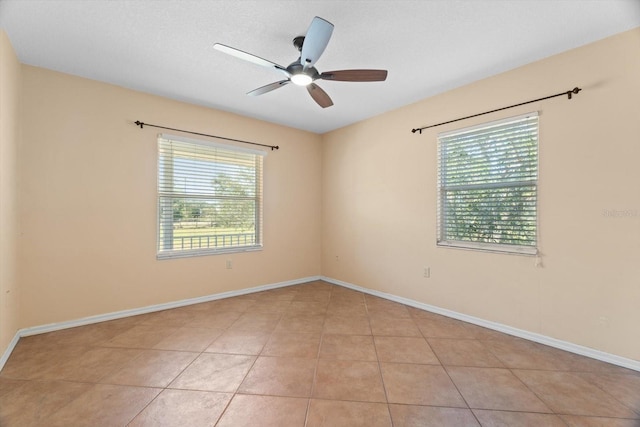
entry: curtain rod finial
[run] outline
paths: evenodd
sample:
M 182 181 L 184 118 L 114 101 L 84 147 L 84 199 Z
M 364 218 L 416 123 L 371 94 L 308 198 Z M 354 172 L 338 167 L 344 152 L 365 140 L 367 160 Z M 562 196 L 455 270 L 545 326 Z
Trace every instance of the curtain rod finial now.
M 139 121 L 140 120 L 135 121 L 134 124 L 135 124 L 141 128 L 142 129 L 143 129 L 144 123 Z
M 568 98 L 569 100 L 572 99 L 572 94 L 577 94 L 583 89 L 576 87 L 572 90 L 567 92 Z

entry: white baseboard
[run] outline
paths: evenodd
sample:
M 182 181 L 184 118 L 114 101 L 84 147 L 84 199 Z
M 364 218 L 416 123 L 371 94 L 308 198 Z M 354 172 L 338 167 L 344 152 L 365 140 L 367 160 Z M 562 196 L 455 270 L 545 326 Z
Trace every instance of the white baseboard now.
M 20 331 L 18 331 L 9 343 L 6 349 L 0 358 L 0 371 L 1 371 L 11 354 L 17 344 L 19 339 L 20 339 Z
M 125 310 L 56 323 L 26 328 L 18 330 L 6 349 L 0 358 L 0 369 L 1 371 L 21 337 L 45 333 L 148 313 L 238 296 L 320 280 L 413 307 L 449 317 L 553 347 L 640 372 L 640 361 L 626 358 L 524 330 L 460 313 L 450 310 L 375 290 L 370 289 L 332 278 L 323 276 L 308 277 L 232 291 L 198 297 L 133 309 Z
M 366 288 L 346 282 L 328 277 L 322 276 L 321 280 L 385 299 L 400 303 L 416 308 L 442 315 L 504 333 L 577 354 L 637 371 L 640 371 L 640 361 L 626 358 L 598 350 L 553 338 L 544 335 L 523 330 L 495 322 L 482 319 L 439 307 L 419 302 L 379 291 Z
M 0 369 L 1 371 L 21 337 L 29 336 L 61 330 L 81 326 L 143 314 L 175 308 L 206 302 L 249 294 L 274 289 L 296 285 L 317 280 L 321 280 L 321 276 L 310 276 L 308 277 L 248 288 L 214 294 L 144 307 L 114 312 L 67 321 L 43 325 L 21 329 L 17 331 L 14 337 L 0 358 Z

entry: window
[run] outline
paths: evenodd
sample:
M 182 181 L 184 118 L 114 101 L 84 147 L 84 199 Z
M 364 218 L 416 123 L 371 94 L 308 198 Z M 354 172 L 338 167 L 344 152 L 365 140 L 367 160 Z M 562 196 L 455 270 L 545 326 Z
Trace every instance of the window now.
M 160 134 L 158 141 L 158 217 L 157 258 L 168 258 L 250 250 L 262 248 L 262 163 L 266 152 Z
M 438 134 L 438 245 L 505 252 L 537 254 L 537 187 L 538 165 L 538 117 L 537 112 L 525 115 L 449 132 Z

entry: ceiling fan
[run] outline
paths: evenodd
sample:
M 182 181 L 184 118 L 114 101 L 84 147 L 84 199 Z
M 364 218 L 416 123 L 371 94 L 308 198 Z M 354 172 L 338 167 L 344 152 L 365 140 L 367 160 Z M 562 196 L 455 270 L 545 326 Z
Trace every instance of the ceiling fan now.
M 334 28 L 333 24 L 319 17 L 314 17 L 305 36 L 298 36 L 293 39 L 293 43 L 300 53 L 300 57 L 296 61 L 285 67 L 246 52 L 218 43 L 214 44 L 214 48 L 222 52 L 259 65 L 274 69 L 285 74 L 287 78 L 258 88 L 247 93 L 252 96 L 261 95 L 291 83 L 300 86 L 306 86 L 308 92 L 317 104 L 324 108 L 332 106 L 333 102 L 326 92 L 313 82 L 317 80 L 327 80 L 353 82 L 365 82 L 384 81 L 387 76 L 387 70 L 361 69 L 343 70 L 324 72 L 319 72 L 314 65 L 326 48 Z

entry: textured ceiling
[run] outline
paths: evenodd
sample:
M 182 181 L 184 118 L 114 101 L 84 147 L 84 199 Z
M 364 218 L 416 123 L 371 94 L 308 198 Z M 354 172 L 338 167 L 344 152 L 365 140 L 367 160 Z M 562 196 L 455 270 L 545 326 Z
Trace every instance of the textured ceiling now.
M 454 88 L 635 27 L 640 26 L 640 0 L 490 0 L 358 1 L 206 0 L 0 0 L 0 26 L 6 31 L 21 62 L 196 104 L 215 108 L 318 133 L 323 133 Z M 380 68 L 390 70 L 387 82 L 355 83 L 320 81 L 319 85 L 332 97 L 335 106 L 321 109 L 302 88 L 290 85 L 258 97 L 247 97 L 246 92 L 282 78 L 280 73 L 224 54 L 212 48 L 215 42 L 229 45 L 285 66 L 297 59 L 298 53 L 291 43 L 294 36 L 304 35 L 314 15 L 322 17 L 336 26 L 325 52 L 315 66 L 321 71 L 356 68 Z

